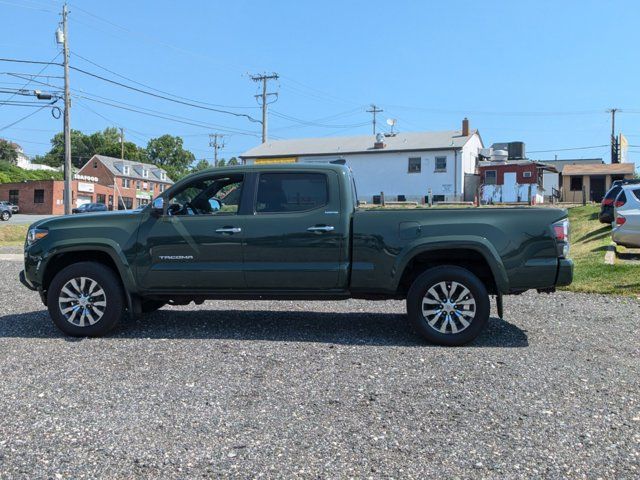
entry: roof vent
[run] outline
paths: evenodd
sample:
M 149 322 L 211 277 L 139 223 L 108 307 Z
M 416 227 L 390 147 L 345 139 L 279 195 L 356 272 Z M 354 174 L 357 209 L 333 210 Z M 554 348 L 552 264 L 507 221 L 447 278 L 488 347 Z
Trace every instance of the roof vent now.
M 377 149 L 382 149 L 385 147 L 384 140 L 384 134 L 380 133 L 379 133 L 377 134 L 376 135 L 376 140 L 374 144 L 374 148 Z

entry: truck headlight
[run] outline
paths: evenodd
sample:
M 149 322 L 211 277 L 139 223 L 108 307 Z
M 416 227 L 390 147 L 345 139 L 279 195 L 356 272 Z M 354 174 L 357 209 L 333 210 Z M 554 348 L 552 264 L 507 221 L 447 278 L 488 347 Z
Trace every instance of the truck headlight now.
M 27 235 L 26 241 L 28 245 L 31 245 L 37 241 L 47 236 L 49 232 L 45 229 L 34 228 L 30 228 Z

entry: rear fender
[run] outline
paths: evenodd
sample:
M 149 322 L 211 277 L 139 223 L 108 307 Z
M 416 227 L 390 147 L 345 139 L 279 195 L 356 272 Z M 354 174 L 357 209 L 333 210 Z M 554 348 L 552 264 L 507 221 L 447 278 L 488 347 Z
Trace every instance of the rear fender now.
M 445 250 L 449 251 L 459 249 L 473 250 L 481 254 L 486 261 L 490 268 L 498 291 L 505 294 L 509 292 L 509 282 L 505 267 L 498 253 L 495 248 L 486 238 L 478 236 L 442 236 L 417 239 L 406 246 L 397 257 L 392 270 L 392 288 L 397 289 L 403 274 L 407 266 L 412 259 L 421 253 L 439 250 Z

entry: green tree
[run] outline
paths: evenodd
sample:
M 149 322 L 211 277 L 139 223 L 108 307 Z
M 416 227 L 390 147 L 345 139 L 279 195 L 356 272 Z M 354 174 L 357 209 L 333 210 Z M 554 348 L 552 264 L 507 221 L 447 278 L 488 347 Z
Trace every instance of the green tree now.
M 164 169 L 169 177 L 175 181 L 190 172 L 189 168 L 195 159 L 195 157 L 193 153 L 183 148 L 183 138 L 166 134 L 160 137 L 149 140 L 146 151 L 150 162 Z
M 72 163 L 74 167 L 81 168 L 93 155 L 97 154 L 120 158 L 121 154 L 120 133 L 115 127 L 109 127 L 102 131 L 87 135 L 80 131 L 76 130 L 71 130 L 71 147 Z M 58 133 L 51 140 L 52 149 L 42 158 L 38 158 L 38 163 L 43 163 L 51 166 L 58 167 L 62 165 L 64 161 L 64 138 L 63 133 Z M 124 158 L 135 161 L 145 161 L 146 157 L 146 151 L 133 143 L 124 141 Z
M 210 163 L 205 159 L 200 159 L 192 168 L 192 172 L 196 172 L 204 170 L 211 167 Z
M 10 142 L 0 138 L 0 160 L 6 161 L 10 163 L 16 163 L 17 159 L 17 153 L 15 149 Z
M 229 166 L 234 166 L 239 165 L 239 161 L 238 160 L 235 156 L 230 158 L 227 164 Z

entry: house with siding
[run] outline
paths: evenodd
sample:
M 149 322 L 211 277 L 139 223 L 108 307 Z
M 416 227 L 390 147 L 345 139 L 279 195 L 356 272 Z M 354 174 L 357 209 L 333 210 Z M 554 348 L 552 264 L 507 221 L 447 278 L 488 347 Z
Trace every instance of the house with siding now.
M 379 200 L 380 193 L 384 192 L 386 200 L 425 202 L 430 191 L 434 202 L 473 200 L 476 186 L 468 187 L 470 178 L 475 178 L 478 154 L 483 145 L 479 132 L 469 128 L 469 122 L 465 117 L 460 130 L 429 132 L 414 132 L 343 137 L 313 138 L 269 141 L 245 152 L 239 157 L 247 164 L 288 163 L 327 163 L 340 160 L 352 169 L 359 199 L 375 203 Z

